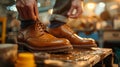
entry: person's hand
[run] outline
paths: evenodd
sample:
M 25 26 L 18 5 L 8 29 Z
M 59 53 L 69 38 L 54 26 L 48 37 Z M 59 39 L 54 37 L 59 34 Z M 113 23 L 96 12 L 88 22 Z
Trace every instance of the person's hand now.
M 37 4 L 36 0 L 17 0 L 16 2 L 16 6 L 20 16 L 23 20 L 34 20 L 34 21 L 38 19 L 38 11 Z
M 71 7 L 68 13 L 68 16 L 71 18 L 76 18 L 80 16 L 82 12 L 82 1 L 80 0 L 73 0 L 72 3 Z

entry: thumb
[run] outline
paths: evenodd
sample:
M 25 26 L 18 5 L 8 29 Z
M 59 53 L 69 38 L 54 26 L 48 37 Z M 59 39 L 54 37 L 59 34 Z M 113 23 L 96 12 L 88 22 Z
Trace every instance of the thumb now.
M 72 6 L 68 12 L 68 16 L 72 15 L 72 13 L 75 8 Z

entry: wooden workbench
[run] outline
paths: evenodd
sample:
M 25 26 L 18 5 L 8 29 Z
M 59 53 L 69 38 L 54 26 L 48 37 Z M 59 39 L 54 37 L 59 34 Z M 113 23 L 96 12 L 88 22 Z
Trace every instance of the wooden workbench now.
M 81 67 L 102 67 L 103 65 L 107 67 L 112 67 L 112 59 L 113 61 L 112 56 L 112 49 L 106 48 L 93 48 L 89 49 L 75 49 L 69 54 L 49 54 L 49 58 L 44 60 L 43 64 L 44 63 L 42 67 L 52 67 L 50 66 L 55 67 L 76 67 L 74 66 L 78 67 L 76 66 Z M 36 63 L 38 64 L 38 67 L 41 67 L 40 63 Z M 40 53 L 39 55 L 36 55 L 40 57 Z M 38 60 L 39 59 L 35 60 L 38 61 Z M 62 64 L 59 64 L 60 63 Z

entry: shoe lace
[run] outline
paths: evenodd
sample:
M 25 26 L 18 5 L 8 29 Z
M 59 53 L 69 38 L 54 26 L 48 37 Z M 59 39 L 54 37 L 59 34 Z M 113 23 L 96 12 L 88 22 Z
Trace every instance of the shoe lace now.
M 45 31 L 43 26 L 42 23 L 37 23 L 36 21 L 35 26 L 35 30 L 39 31 L 40 33 L 40 35 L 44 35 Z
M 39 23 L 39 24 L 44 31 L 46 31 L 46 27 L 43 23 Z
M 42 36 L 44 33 L 48 33 L 48 32 L 45 25 L 44 24 L 40 22 L 36 22 L 36 28 L 35 26 L 36 30 L 39 30 Z

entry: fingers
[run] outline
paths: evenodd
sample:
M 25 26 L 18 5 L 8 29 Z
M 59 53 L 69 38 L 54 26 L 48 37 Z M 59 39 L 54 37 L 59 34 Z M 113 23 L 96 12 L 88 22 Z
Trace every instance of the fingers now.
M 22 1 L 17 0 L 16 2 L 16 6 L 18 11 L 21 18 L 27 18 L 25 16 L 24 9 L 22 11 L 22 8 L 24 8 L 24 4 L 23 5 Z
M 82 11 L 82 9 L 78 7 L 72 7 L 69 12 L 68 15 L 70 18 L 77 18 L 81 15 Z
M 28 16 L 26 12 L 26 11 L 25 7 L 24 7 L 20 8 L 20 9 L 22 13 L 22 17 L 20 18 L 25 19 L 27 20 Z M 23 8 L 24 8 L 24 9 L 23 10 Z
M 34 10 L 34 6 L 29 4 L 26 6 L 27 11 L 25 11 L 29 14 L 26 16 L 28 16 L 27 20 L 36 20 L 36 16 Z
M 73 7 L 72 6 L 68 12 L 68 16 L 71 16 L 73 11 L 75 8 Z
M 24 0 L 17 0 L 16 2 L 16 6 L 21 18 L 24 20 L 36 20 L 36 19 L 38 16 L 38 12 L 37 5 L 35 0 L 29 0 L 29 2 L 25 0 L 24 3 L 22 1 Z
M 36 17 L 37 20 L 39 17 L 39 13 L 36 1 L 35 3 L 34 9 L 34 13 Z
M 78 18 L 82 13 L 82 9 L 78 8 L 76 8 L 76 13 L 71 15 L 70 17 L 73 18 Z
M 24 17 L 22 14 L 22 13 L 19 7 L 17 5 L 16 7 L 18 12 L 20 16 L 20 17 Z
M 22 8 L 24 8 L 24 5 L 21 4 L 20 6 L 19 3 L 16 5 L 18 11 L 21 18 L 26 18 L 24 11 Z
M 73 0 L 71 5 L 71 9 L 69 10 L 68 15 L 70 18 L 77 18 L 81 15 L 82 11 L 82 7 L 81 0 Z

